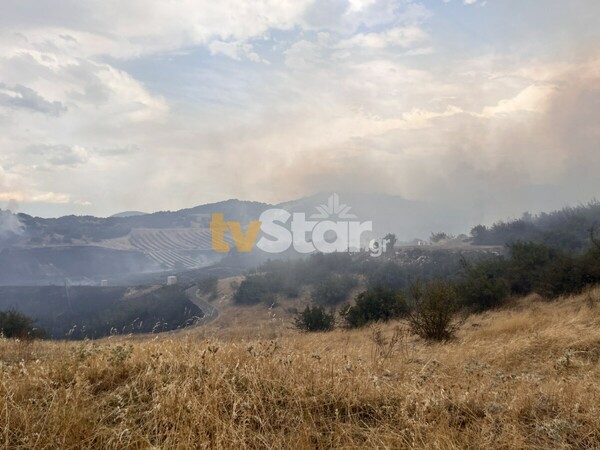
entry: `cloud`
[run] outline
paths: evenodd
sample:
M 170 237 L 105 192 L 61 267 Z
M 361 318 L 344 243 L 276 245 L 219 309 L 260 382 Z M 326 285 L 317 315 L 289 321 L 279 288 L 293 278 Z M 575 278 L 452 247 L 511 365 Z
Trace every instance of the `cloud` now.
M 514 113 L 523 112 L 543 113 L 547 110 L 548 104 L 552 97 L 557 91 L 557 86 L 551 85 L 543 85 L 535 84 L 527 87 L 521 91 L 515 96 L 511 98 L 501 100 L 494 106 L 488 106 L 483 109 L 482 115 L 485 117 L 491 117 L 497 115 L 510 115 Z
M 29 146 L 25 149 L 25 153 L 37 157 L 42 157 L 47 164 L 54 166 L 67 166 L 72 167 L 87 162 L 89 158 L 89 152 L 84 148 L 79 146 L 53 145 L 37 144 Z
M 67 108 L 59 101 L 49 101 L 45 99 L 32 89 L 21 85 L 8 86 L 0 81 L 0 106 L 13 109 L 22 109 L 51 115 L 58 116 L 66 112 Z
M 38 202 L 60 204 L 72 203 L 72 199 L 68 194 L 52 192 L 36 192 L 32 193 L 16 192 L 0 192 L 0 201 L 33 202 Z M 79 199 L 76 203 L 80 203 Z
M 293 44 L 286 50 L 284 51 L 285 63 L 288 67 L 298 69 L 310 68 L 324 61 L 326 57 L 325 50 L 318 42 L 313 42 L 306 40 L 299 40 Z
M 596 192 L 600 185 L 590 174 L 598 161 L 592 150 L 599 139 L 592 120 L 598 116 L 594 86 L 599 77 L 592 30 L 582 34 L 572 11 L 579 6 L 561 6 L 564 33 L 548 33 L 556 24 L 543 12 L 512 0 L 490 3 L 488 8 L 455 8 L 463 22 L 447 21 L 448 6 L 406 0 L 256 1 L 227 1 L 132 2 L 63 0 L 51 6 L 32 0 L 23 0 L 7 8 L 0 19 L 0 104 L 0 166 L 5 171 L 0 198 L 16 198 L 30 209 L 32 202 L 53 202 L 52 211 L 109 213 L 127 209 L 171 209 L 232 197 L 276 201 L 339 187 L 347 190 L 382 191 L 414 198 L 442 198 L 450 203 L 495 201 L 531 184 L 557 185 L 570 195 Z M 518 8 L 528 26 L 516 23 L 508 34 L 495 29 L 499 17 L 512 17 Z M 20 94 L 15 87 L 30 89 L 42 103 L 29 102 L 27 107 L 5 104 Z M 58 115 L 42 114 L 29 107 L 56 104 Z M 475 12 L 478 21 L 463 27 Z M 533 16 L 540 27 L 529 27 Z
M 299 23 L 307 7 L 314 2 L 306 0 L 283 1 L 261 0 L 250 3 L 243 0 L 227 0 L 216 2 L 209 0 L 181 0 L 176 3 L 150 2 L 143 0 L 132 0 L 124 4 L 116 0 L 92 0 L 83 4 L 76 0 L 64 0 L 58 5 L 50 7 L 35 0 L 25 0 L 6 9 L 0 19 L 0 29 L 17 30 L 25 36 L 32 46 L 50 48 L 69 48 L 70 53 L 81 57 L 108 55 L 119 58 L 127 58 L 156 53 L 167 52 L 198 45 L 205 45 L 216 39 L 242 41 L 259 36 L 271 29 L 291 29 Z
M 255 62 L 260 62 L 261 58 L 253 49 L 252 45 L 246 42 L 238 41 L 229 42 L 219 41 L 213 41 L 207 46 L 211 54 L 222 54 L 238 61 L 245 59 Z
M 426 39 L 427 35 L 422 29 L 416 26 L 409 26 L 405 27 L 397 27 L 378 33 L 360 33 L 356 34 L 350 38 L 342 41 L 337 46 L 343 49 L 353 48 L 376 49 L 381 49 L 389 47 L 399 47 L 406 48 L 422 42 Z

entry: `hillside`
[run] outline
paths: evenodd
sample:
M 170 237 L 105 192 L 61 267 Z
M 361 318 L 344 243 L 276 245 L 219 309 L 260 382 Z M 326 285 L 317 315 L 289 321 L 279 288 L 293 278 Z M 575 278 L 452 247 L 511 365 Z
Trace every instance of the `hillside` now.
M 101 218 L 89 216 L 68 216 L 52 219 L 34 217 L 23 214 L 14 215 L 3 211 L 4 223 L 11 219 L 11 228 L 0 236 L 0 285 L 63 284 L 66 277 L 76 284 L 98 284 L 101 279 L 109 279 L 112 283 L 125 285 L 142 282 L 147 278 L 162 272 L 200 269 L 218 264 L 224 257 L 212 251 L 209 229 L 210 218 L 213 212 L 225 213 L 229 220 L 237 220 L 243 223 L 256 219 L 268 205 L 260 203 L 229 200 L 173 212 L 167 211 L 132 216 Z
M 13 448 L 82 447 L 107 448 L 368 448 L 492 448 L 497 449 L 598 448 L 600 444 L 600 388 L 600 289 L 593 289 L 579 296 L 549 302 L 535 296 L 513 301 L 512 307 L 470 317 L 455 341 L 445 344 L 428 344 L 405 333 L 402 321 L 355 331 L 337 331 L 325 334 L 300 334 L 290 330 L 286 323 L 269 319 L 245 334 L 239 330 L 195 329 L 172 335 L 107 339 L 94 342 L 70 343 L 0 341 L 0 403 L 3 446 Z
M 276 205 L 249 201 L 231 200 L 174 211 L 166 211 L 134 216 L 101 218 L 88 216 L 67 216 L 54 219 L 46 219 L 2 211 L 0 215 L 0 285 L 62 284 L 67 277 L 75 284 L 98 284 L 103 278 L 120 285 L 144 283 L 145 279 L 169 272 L 200 271 L 204 276 L 212 267 L 221 266 L 227 271 L 233 268 L 243 271 L 273 256 L 256 249 L 249 255 L 224 255 L 213 251 L 209 225 L 213 213 L 222 213 L 227 221 L 238 221 L 244 225 L 259 218 L 261 213 L 268 208 L 282 208 L 292 213 L 303 212 L 308 217 L 317 211 L 316 207 L 329 201 L 329 193 L 322 193 Z M 412 201 L 393 195 L 344 193 L 339 196 L 340 202 L 348 206 L 359 221 L 372 221 L 373 232 L 363 235 L 363 246 L 373 237 L 380 238 L 389 233 L 395 233 L 399 244 L 424 243 L 413 238 L 427 238 L 433 233 L 445 232 L 447 236 L 468 232 L 474 223 L 469 212 L 458 206 Z M 503 245 L 519 240 L 539 242 L 568 250 L 584 250 L 589 244 L 589 229 L 600 220 L 600 207 L 597 201 L 583 205 L 537 216 L 525 215 L 521 219 L 497 223 L 489 227 L 481 225 L 473 227 L 470 240 L 463 235 L 435 247 L 467 251 L 474 248 L 486 252 L 486 247 Z M 291 250 L 284 255 L 277 255 L 285 258 L 299 256 Z M 232 241 L 227 233 L 226 240 Z
M 67 277 L 74 283 L 92 284 L 108 278 L 114 283 L 124 284 L 140 282 L 140 275 L 171 271 L 183 271 L 203 269 L 222 264 L 230 266 L 232 261 L 213 251 L 209 227 L 212 213 L 222 213 L 227 221 L 238 221 L 244 225 L 259 218 L 261 213 L 268 208 L 283 208 L 291 212 L 303 212 L 309 216 L 315 212 L 317 206 L 326 203 L 331 194 L 321 193 L 316 195 L 276 205 L 235 199 L 174 211 L 164 211 L 147 214 L 119 214 L 106 218 L 87 216 L 68 216 L 52 219 L 34 217 L 24 214 L 13 215 L 9 212 L 3 212 L 2 227 L 8 231 L 0 236 L 0 285 L 62 284 Z M 373 236 L 381 236 L 394 231 L 400 239 L 409 240 L 418 237 L 425 237 L 444 224 L 447 231 L 463 230 L 469 224 L 453 221 L 450 217 L 455 217 L 446 206 L 406 200 L 398 196 L 375 194 L 341 194 L 340 200 L 352 207 L 352 211 L 360 220 L 373 222 Z M 272 256 L 255 251 L 245 268 L 255 265 L 255 260 Z
M 0 311 L 11 310 L 20 311 L 33 319 L 36 326 L 45 330 L 51 339 L 92 339 L 113 334 L 142 333 L 175 330 L 194 324 L 204 316 L 203 310 L 192 302 L 193 298 L 187 291 L 186 286 L 176 285 L 172 286 L 118 287 L 72 286 L 6 287 L 0 286 Z
M 474 227 L 471 232 L 474 245 L 504 245 L 511 242 L 524 241 L 542 243 L 551 247 L 571 251 L 581 251 L 590 245 L 590 232 L 598 227 L 600 220 L 600 203 L 597 199 L 574 207 L 568 207 L 548 213 L 542 213 L 535 215 L 525 213 L 521 218 L 507 221 L 499 221 L 488 227 L 481 225 Z

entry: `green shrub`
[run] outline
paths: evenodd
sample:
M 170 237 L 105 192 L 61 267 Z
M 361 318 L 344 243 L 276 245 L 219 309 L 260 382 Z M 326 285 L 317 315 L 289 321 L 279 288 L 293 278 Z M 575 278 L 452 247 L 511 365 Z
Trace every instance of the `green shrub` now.
M 315 306 L 313 307 L 307 306 L 303 312 L 297 314 L 294 323 L 295 328 L 302 331 L 309 332 L 329 331 L 333 330 L 335 322 L 334 314 L 330 313 L 327 313 L 323 307 L 319 306 Z
M 363 326 L 371 322 L 385 321 L 404 316 L 408 311 L 407 305 L 404 297 L 398 292 L 391 290 L 377 287 L 358 294 L 355 305 L 346 307 L 340 312 L 348 327 L 355 328 Z
M 457 284 L 457 288 L 461 301 L 462 305 L 474 311 L 480 311 L 496 307 L 502 304 L 509 295 L 510 291 L 509 282 L 502 275 L 501 264 L 497 261 L 486 261 L 473 265 L 463 261 L 464 273 L 462 278 Z

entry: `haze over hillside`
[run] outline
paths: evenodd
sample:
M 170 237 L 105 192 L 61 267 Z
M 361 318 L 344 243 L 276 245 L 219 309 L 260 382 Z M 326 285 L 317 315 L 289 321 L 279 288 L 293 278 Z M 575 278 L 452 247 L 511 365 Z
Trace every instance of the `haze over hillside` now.
M 2 234 L 0 238 L 0 284 L 34 284 L 63 283 L 66 278 L 76 284 L 97 284 L 103 279 L 110 279 L 113 284 L 162 280 L 167 272 L 179 273 L 188 270 L 199 270 L 216 274 L 237 274 L 268 258 L 286 258 L 299 255 L 292 251 L 281 255 L 265 253 L 255 247 L 250 254 L 238 254 L 235 250 L 228 254 L 216 253 L 212 247 L 211 218 L 214 213 L 221 213 L 226 221 L 237 221 L 244 227 L 260 218 L 261 213 L 269 209 L 283 209 L 291 214 L 301 212 L 308 218 L 317 211 L 317 207 L 331 202 L 332 194 L 321 193 L 275 205 L 256 202 L 230 200 L 181 210 L 98 218 L 90 216 L 67 216 L 55 219 L 38 218 L 6 211 L 0 212 Z M 372 221 L 372 232 L 363 233 L 361 247 L 365 249 L 370 239 L 383 237 L 389 233 L 394 233 L 400 245 L 429 239 L 430 234 L 443 231 L 449 235 L 469 234 L 472 227 L 480 224 L 472 219 L 478 214 L 467 210 L 457 216 L 459 208 L 452 205 L 413 201 L 390 195 L 342 193 L 338 199 L 359 222 Z M 525 233 L 499 230 L 486 236 L 479 235 L 476 243 L 502 246 L 510 235 L 541 239 L 543 228 Z M 597 213 L 595 205 L 591 210 L 573 211 L 566 216 L 583 214 L 583 223 L 576 218 L 571 228 L 576 234 L 576 243 L 587 236 L 587 230 L 596 219 Z M 225 239 L 234 247 L 231 234 L 225 233 Z M 572 239 L 558 233 L 556 240 Z M 465 241 L 459 245 L 470 245 Z
M 23 214 L 14 215 L 4 212 L 6 235 L 3 239 L 4 250 L 0 254 L 0 266 L 4 267 L 1 283 L 58 280 L 62 277 L 67 276 L 90 282 L 101 278 L 174 270 L 196 269 L 216 265 L 225 258 L 212 250 L 209 224 L 213 213 L 222 213 L 227 221 L 238 221 L 245 226 L 252 221 L 258 220 L 263 211 L 273 208 L 283 208 L 291 213 L 304 212 L 308 218 L 315 213 L 318 206 L 327 203 L 331 193 L 321 193 L 313 196 L 274 205 L 256 202 L 231 200 L 174 211 L 167 211 L 148 214 L 130 214 L 101 218 L 86 216 L 67 216 L 55 219 L 36 218 Z M 368 235 L 381 237 L 390 232 L 395 233 L 400 240 L 409 241 L 415 238 L 426 238 L 434 231 L 442 229 L 452 232 L 468 230 L 470 224 L 464 219 L 455 223 L 447 220 L 448 210 L 441 205 L 406 200 L 396 196 L 373 194 L 341 194 L 340 199 L 362 221 L 373 221 L 373 232 Z

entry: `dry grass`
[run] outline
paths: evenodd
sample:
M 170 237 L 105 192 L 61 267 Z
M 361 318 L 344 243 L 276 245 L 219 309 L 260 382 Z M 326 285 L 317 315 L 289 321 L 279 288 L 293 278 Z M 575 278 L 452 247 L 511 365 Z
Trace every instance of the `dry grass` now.
M 363 448 L 508 448 L 600 448 L 600 289 L 551 303 L 532 297 L 518 301 L 511 309 L 471 317 L 454 343 L 429 345 L 406 334 L 400 322 L 357 331 L 306 335 L 297 334 L 275 320 L 261 331 L 228 333 L 224 328 L 139 338 L 117 338 L 81 343 L 44 342 L 22 343 L 0 340 L 0 443 L 7 448 Z

